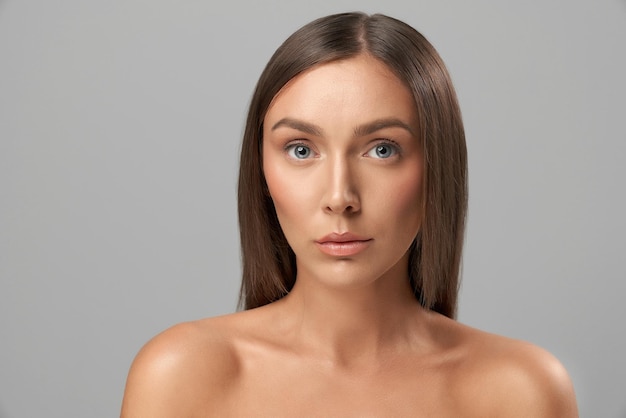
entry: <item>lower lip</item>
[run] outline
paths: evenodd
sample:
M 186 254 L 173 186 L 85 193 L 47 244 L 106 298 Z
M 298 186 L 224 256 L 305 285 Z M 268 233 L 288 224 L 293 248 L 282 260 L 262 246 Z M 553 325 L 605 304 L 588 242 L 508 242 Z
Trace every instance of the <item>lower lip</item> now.
M 318 242 L 316 243 L 319 249 L 324 253 L 328 255 L 335 256 L 350 256 L 355 255 L 366 249 L 369 245 L 371 240 L 364 241 L 358 241 L 336 242 L 326 242 L 322 243 Z

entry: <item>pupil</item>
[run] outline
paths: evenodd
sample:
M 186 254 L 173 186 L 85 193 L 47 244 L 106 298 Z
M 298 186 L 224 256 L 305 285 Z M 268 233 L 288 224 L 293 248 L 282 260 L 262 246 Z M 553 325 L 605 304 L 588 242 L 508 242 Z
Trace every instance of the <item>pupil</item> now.
M 307 154 L 307 149 L 305 147 L 301 146 L 298 146 L 296 152 L 301 156 L 306 156 Z
M 377 148 L 377 152 L 381 155 L 386 155 L 388 151 L 385 146 L 380 146 Z

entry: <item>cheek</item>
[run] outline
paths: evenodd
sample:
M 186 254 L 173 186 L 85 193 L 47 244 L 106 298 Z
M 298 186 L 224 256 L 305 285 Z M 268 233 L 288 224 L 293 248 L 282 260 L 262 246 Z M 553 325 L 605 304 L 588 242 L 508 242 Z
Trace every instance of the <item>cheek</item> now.
M 305 225 L 303 222 L 307 212 L 306 209 L 307 203 L 311 201 L 313 192 L 306 180 L 301 178 L 296 177 L 293 173 L 283 169 L 282 165 L 273 161 L 271 157 L 264 158 L 264 173 L 269 192 L 275 207 L 279 222 L 284 233 L 288 240 L 293 236 L 295 231 Z
M 422 214 L 423 191 L 421 174 L 419 171 L 415 171 L 412 175 L 407 176 L 398 184 L 397 191 L 397 200 L 399 209 L 403 209 L 421 218 Z
M 379 179 L 380 183 L 377 189 L 385 192 L 376 196 L 372 200 L 382 207 L 380 211 L 386 213 L 385 220 L 396 225 L 396 229 L 404 229 L 413 236 L 417 233 L 423 218 L 423 189 L 422 172 L 421 165 L 417 165 L 409 170 L 406 170 L 393 176 L 393 179 Z
M 290 205 L 293 201 L 293 199 L 289 199 L 293 189 L 293 185 L 286 176 L 280 174 L 280 171 L 275 169 L 265 170 L 265 176 L 269 192 L 277 212 L 279 216 L 286 211 L 286 212 L 290 212 Z

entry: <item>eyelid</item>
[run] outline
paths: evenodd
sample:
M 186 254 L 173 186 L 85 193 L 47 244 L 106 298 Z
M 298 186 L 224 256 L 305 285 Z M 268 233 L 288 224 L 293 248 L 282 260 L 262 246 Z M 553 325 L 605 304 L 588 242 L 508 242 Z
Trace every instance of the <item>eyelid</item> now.
M 316 156 L 317 154 L 313 148 L 307 140 L 301 139 L 298 139 L 287 142 L 284 146 L 283 149 L 290 159 L 298 161 L 303 161 L 311 158 Z M 312 155 L 305 158 L 296 158 L 290 155 L 289 156 L 289 152 L 298 146 L 302 146 L 309 149 Z
M 377 147 L 381 145 L 387 145 L 394 149 L 394 154 L 384 159 L 390 159 L 388 158 L 396 157 L 402 154 L 402 149 L 397 142 L 387 138 L 379 138 L 374 141 L 372 146 L 368 150 L 365 154 L 365 156 L 369 156 L 370 153 Z M 382 159 L 381 157 L 376 159 Z

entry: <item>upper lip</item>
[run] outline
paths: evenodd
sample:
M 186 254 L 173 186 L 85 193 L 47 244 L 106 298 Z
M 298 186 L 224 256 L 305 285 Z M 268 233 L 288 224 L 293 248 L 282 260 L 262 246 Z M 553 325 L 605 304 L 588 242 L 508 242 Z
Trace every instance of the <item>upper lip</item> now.
M 318 243 L 339 242 L 367 241 L 371 239 L 369 238 L 363 237 L 349 232 L 337 233 L 333 232 L 315 241 Z

